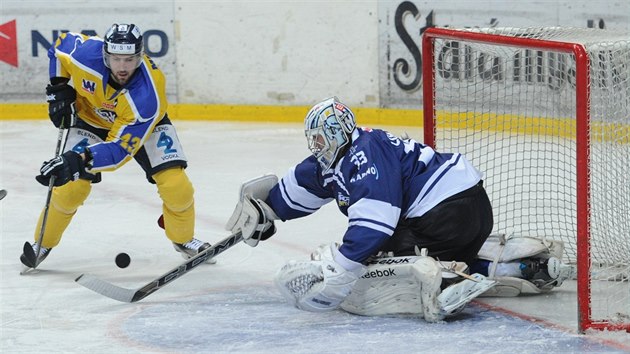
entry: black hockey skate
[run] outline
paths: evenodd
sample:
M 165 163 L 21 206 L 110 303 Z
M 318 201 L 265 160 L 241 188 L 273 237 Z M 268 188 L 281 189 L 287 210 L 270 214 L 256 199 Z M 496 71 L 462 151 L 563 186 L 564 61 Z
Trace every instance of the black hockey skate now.
M 23 249 L 23 253 L 20 257 L 20 260 L 26 267 L 33 268 L 37 267 L 51 252 L 52 248 L 47 248 L 42 246 L 39 250 L 39 263 L 37 259 L 37 254 L 39 246 L 35 243 L 31 245 L 29 242 L 25 242 Z

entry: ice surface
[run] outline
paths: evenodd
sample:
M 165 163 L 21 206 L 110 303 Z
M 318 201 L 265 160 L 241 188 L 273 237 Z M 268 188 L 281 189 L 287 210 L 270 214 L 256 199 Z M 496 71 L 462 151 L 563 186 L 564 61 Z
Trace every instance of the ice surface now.
M 356 316 L 340 311 L 321 314 L 308 313 L 289 307 L 271 284 L 275 272 L 286 260 L 306 258 L 319 244 L 339 240 L 345 228 L 345 217 L 330 204 L 309 218 L 278 224 L 278 235 L 254 248 L 240 243 L 219 256 L 217 265 L 202 265 L 138 303 L 121 303 L 99 295 L 75 283 L 74 278 L 83 273 L 93 274 L 120 286 L 136 288 L 183 262 L 156 224 L 162 206 L 154 186 L 146 182 L 140 168 L 133 161 L 114 173 L 104 173 L 103 182 L 94 186 L 90 197 L 76 215 L 60 244 L 34 273 L 20 276 L 21 265 L 18 259 L 24 242 L 32 239 L 36 220 L 45 200 L 46 188 L 37 184 L 34 177 L 41 162 L 54 154 L 56 132 L 50 123 L 43 121 L 0 121 L 0 188 L 10 192 L 0 203 L 1 260 L 0 297 L 1 308 L 0 353 L 220 353 L 224 352 L 303 353 L 399 352 L 460 353 L 630 352 L 630 333 L 596 331 L 582 336 L 576 333 L 575 283 L 570 281 L 550 294 L 510 299 L 484 299 L 475 302 L 456 318 L 437 324 L 429 324 L 415 317 L 401 316 L 372 318 Z M 177 122 L 177 129 L 190 163 L 188 173 L 196 189 L 197 237 L 212 242 L 229 235 L 222 227 L 232 213 L 241 181 L 269 172 L 282 176 L 294 164 L 306 157 L 308 152 L 300 125 L 202 122 Z M 131 265 L 124 269 L 117 268 L 113 260 L 121 251 L 131 255 Z M 395 133 L 406 131 L 418 140 L 422 139 L 420 128 L 390 128 Z

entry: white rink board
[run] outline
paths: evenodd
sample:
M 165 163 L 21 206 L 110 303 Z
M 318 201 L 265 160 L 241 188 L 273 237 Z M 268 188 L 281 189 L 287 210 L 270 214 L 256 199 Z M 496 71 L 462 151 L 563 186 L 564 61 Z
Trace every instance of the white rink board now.
M 130 1 L 112 0 L 105 2 L 94 0 L 59 2 L 53 7 L 44 0 L 3 0 L 0 23 L 8 25 L 15 20 L 16 39 L 3 34 L 3 39 L 16 40 L 18 67 L 0 61 L 4 85 L 0 85 L 0 100 L 14 102 L 41 102 L 47 79 L 47 59 L 43 41 L 52 42 L 54 32 L 91 30 L 102 36 L 112 22 L 135 22 L 149 39 L 148 47 L 152 53 L 166 52 L 154 57 L 157 65 L 166 72 L 168 99 L 174 103 L 295 106 L 312 104 L 319 99 L 336 94 L 353 107 L 421 108 L 420 76 L 416 69 L 421 63 L 420 31 L 427 26 L 472 27 L 505 26 L 570 26 L 630 30 L 630 2 L 622 0 L 571 0 L 513 1 L 487 0 L 369 1 L 328 0 L 322 1 L 243 0 L 237 1 L 194 1 L 186 0 Z

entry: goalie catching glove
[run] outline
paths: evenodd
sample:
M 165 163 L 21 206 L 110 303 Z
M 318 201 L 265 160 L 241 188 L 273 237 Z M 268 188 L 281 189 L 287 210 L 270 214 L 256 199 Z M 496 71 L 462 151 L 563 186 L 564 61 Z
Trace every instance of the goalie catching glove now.
M 290 261 L 279 270 L 275 278 L 275 284 L 283 296 L 294 306 L 303 310 L 315 312 L 331 311 L 337 308 L 346 298 L 359 278 L 364 274 L 366 267 L 358 263 L 346 259 L 338 250 L 337 246 L 333 243 L 320 246 L 311 256 L 312 261 Z M 337 260 L 345 264 L 340 264 Z
M 234 233 L 239 231 L 241 232 L 245 243 L 252 247 L 256 247 L 260 240 L 266 240 L 276 233 L 276 229 L 274 221 L 279 219 L 271 207 L 263 201 L 268 197 L 270 189 L 278 183 L 278 178 L 274 175 L 269 174 L 252 179 L 243 183 L 240 190 L 239 196 L 239 200 L 232 215 L 226 225 L 226 229 Z

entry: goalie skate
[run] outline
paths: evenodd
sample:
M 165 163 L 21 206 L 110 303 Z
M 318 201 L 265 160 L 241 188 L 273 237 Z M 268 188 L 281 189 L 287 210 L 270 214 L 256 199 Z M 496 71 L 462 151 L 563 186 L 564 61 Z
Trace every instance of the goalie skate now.
M 550 289 L 554 287 L 559 286 L 566 280 L 576 276 L 576 271 L 574 267 L 570 265 L 562 263 L 557 257 L 551 257 L 548 259 L 526 259 L 521 262 L 521 270 L 525 279 L 531 282 L 542 290 Z
M 488 239 L 479 252 L 478 257 L 492 262 L 489 271 L 489 278 L 499 281 L 497 285 L 482 296 L 489 296 L 510 297 L 522 294 L 538 294 L 549 291 L 560 285 L 566 280 L 576 276 L 575 267 L 561 261 L 564 248 L 562 241 L 524 236 L 519 236 L 500 234 L 492 234 Z M 520 263 L 520 275 L 497 275 L 496 269 L 499 263 L 509 263 L 512 262 Z

